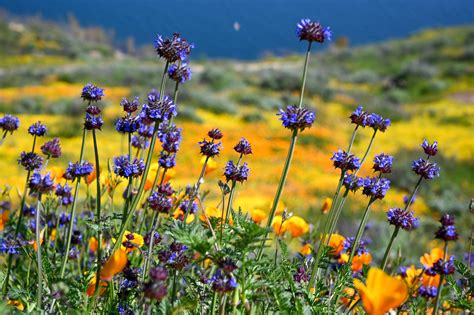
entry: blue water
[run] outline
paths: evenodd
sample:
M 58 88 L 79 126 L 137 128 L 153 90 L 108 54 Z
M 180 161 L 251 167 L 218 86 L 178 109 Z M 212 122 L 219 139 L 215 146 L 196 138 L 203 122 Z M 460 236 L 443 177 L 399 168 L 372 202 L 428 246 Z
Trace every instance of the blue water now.
M 197 45 L 193 56 L 247 59 L 257 58 L 267 53 L 280 54 L 304 50 L 304 45 L 296 40 L 294 33 L 296 21 L 304 17 L 316 19 L 332 28 L 335 36 L 347 36 L 351 45 L 356 45 L 403 37 L 423 28 L 454 25 L 474 24 L 474 0 L 468 0 L 170 0 L 166 1 L 154 0 L 0 0 L 0 7 L 16 15 L 39 15 L 44 18 L 67 23 L 67 15 L 71 12 L 84 26 L 100 26 L 114 31 L 117 41 L 132 36 L 138 44 L 151 44 L 158 33 L 167 35 L 177 31 L 190 41 Z M 241 28 L 237 31 L 234 26 L 237 21 Z

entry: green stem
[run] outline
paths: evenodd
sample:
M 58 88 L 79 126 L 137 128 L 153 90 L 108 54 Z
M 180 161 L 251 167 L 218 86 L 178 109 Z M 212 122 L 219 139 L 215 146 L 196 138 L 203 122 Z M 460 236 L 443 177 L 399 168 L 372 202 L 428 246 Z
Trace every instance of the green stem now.
M 371 149 L 375 138 L 377 133 L 377 130 L 374 130 L 374 132 L 372 136 L 368 146 L 365 152 L 363 157 L 360 161 L 360 168 L 354 173 L 354 177 L 358 173 L 366 159 Z
M 199 190 L 203 177 L 204 179 L 205 172 L 209 158 L 211 157 L 207 156 L 201 170 L 201 172 L 196 183 L 189 199 L 189 201 L 184 218 L 183 222 L 186 223 L 186 220 L 191 210 L 194 200 L 198 195 L 199 197 Z
M 438 289 L 435 301 L 434 309 L 433 314 L 438 314 L 439 305 L 442 288 L 445 275 L 441 273 L 440 277 Z M 447 258 L 448 243 L 449 242 L 445 241 L 444 250 L 444 254 L 443 263 L 445 263 Z
M 353 131 L 352 134 L 350 142 L 348 148 L 346 152 L 348 153 L 346 154 L 350 154 L 352 148 L 356 135 L 359 125 L 356 125 L 356 126 Z
M 224 226 L 229 224 L 229 218 L 231 214 L 232 205 L 235 192 L 236 182 L 234 181 L 233 180 L 232 184 L 227 205 L 225 217 L 225 223 L 223 227 L 221 228 L 224 228 Z
M 367 206 L 365 210 L 360 224 L 355 238 L 353 243 L 351 253 L 348 262 L 349 266 L 350 265 L 355 254 L 361 239 L 367 223 L 369 211 L 372 204 L 375 201 L 372 197 L 369 201 Z
M 99 292 L 101 264 L 102 262 L 102 251 L 101 247 L 102 241 L 102 229 L 100 225 L 101 223 L 101 189 L 100 176 L 99 155 L 96 134 L 95 130 L 92 131 L 95 158 L 96 168 L 96 223 L 98 228 L 97 233 L 98 246 L 97 251 L 97 260 L 96 283 L 94 295 L 93 300 L 95 301 L 97 297 Z M 92 305 L 95 305 L 94 301 Z
M 261 258 L 266 240 L 279 203 L 282 192 L 286 181 L 293 156 L 297 138 L 298 131 L 294 130 L 292 134 L 290 145 L 285 163 L 280 180 L 276 193 L 270 213 L 269 217 L 267 221 L 266 228 L 267 230 L 262 240 L 257 257 L 257 262 Z
M 213 295 L 211 307 L 211 315 L 215 315 L 216 311 L 215 313 L 217 300 L 218 295 L 217 292 L 214 292 Z
M 302 107 L 302 104 L 304 95 L 306 79 L 307 75 L 307 71 L 309 63 L 310 54 L 312 42 L 310 40 L 308 43 L 307 51 L 305 57 L 304 65 L 303 70 L 301 81 L 301 87 L 299 100 L 298 105 L 300 107 Z
M 43 287 L 42 276 L 42 267 L 41 244 L 41 207 L 42 209 L 41 200 L 41 194 L 39 194 L 36 212 L 36 221 L 35 225 L 36 243 L 37 248 L 36 252 L 37 256 L 37 269 L 38 267 L 37 273 L 38 277 L 37 300 L 37 309 L 41 311 L 42 299 L 42 291 Z

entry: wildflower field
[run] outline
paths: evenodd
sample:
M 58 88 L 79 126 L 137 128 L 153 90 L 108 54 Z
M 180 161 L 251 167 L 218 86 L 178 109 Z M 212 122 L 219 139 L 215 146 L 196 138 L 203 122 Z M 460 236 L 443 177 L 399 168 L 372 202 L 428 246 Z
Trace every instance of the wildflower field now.
M 330 28 L 307 18 L 297 22 L 295 44 L 307 47 L 305 56 L 271 57 L 255 62 L 193 60 L 193 41 L 178 33 L 157 36 L 153 48 L 133 55 L 116 51 L 107 41 L 87 40 L 90 30 L 65 30 L 43 21 L 0 21 L 0 126 L 1 130 L 0 163 L 0 253 L 3 312 L 147 314 L 298 314 L 343 313 L 460 314 L 474 310 L 472 265 L 474 168 L 474 27 L 427 30 L 406 39 L 349 49 L 334 38 Z

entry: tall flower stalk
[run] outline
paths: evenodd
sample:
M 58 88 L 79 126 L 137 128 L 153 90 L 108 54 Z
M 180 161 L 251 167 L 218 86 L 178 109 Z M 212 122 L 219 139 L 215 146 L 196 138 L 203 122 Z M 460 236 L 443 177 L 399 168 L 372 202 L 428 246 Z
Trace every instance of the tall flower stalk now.
M 296 145 L 298 133 L 309 127 L 313 124 L 315 117 L 314 113 L 303 107 L 303 101 L 308 68 L 312 43 L 315 42 L 324 43 L 325 40 L 330 40 L 332 35 L 329 27 L 323 27 L 319 22 L 315 22 L 308 19 L 303 19 L 297 25 L 296 33 L 301 41 L 308 41 L 301 81 L 299 101 L 297 106 L 291 105 L 287 107 L 286 111 L 281 110 L 278 114 L 281 118 L 284 127 L 292 130 L 290 144 L 280 180 L 277 189 L 272 205 L 266 225 L 267 230 L 263 238 L 257 254 L 257 261 L 261 258 L 266 240 L 273 220 L 275 216 L 286 181 Z

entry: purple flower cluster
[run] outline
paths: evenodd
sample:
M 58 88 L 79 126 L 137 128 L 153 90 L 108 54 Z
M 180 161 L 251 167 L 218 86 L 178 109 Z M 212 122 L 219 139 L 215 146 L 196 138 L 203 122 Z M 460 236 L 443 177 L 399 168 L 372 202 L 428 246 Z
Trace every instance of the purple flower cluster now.
M 332 33 L 329 27 L 324 27 L 318 22 L 311 21 L 310 19 L 303 19 L 297 24 L 296 33 L 300 40 L 305 40 L 310 42 L 315 41 L 323 44 L 325 40 L 331 40 Z
M 147 119 L 151 121 L 168 121 L 172 117 L 177 115 L 176 105 L 170 97 L 165 94 L 161 100 L 159 93 L 152 91 L 148 96 L 147 103 L 143 104 L 142 107 L 141 117 Z
M 176 166 L 176 156 L 175 154 L 171 154 L 165 151 L 162 151 L 158 162 L 160 166 L 166 169 L 168 169 L 172 168 Z
M 17 160 L 19 165 L 22 165 L 27 171 L 31 171 L 42 168 L 43 159 L 44 158 L 33 152 L 27 152 L 23 151 L 20 155 L 19 159 Z
M 89 113 L 86 113 L 84 124 L 85 129 L 89 130 L 93 130 L 98 129 L 99 131 L 104 123 L 104 122 L 101 116 L 99 115 L 93 115 Z
M 66 184 L 63 186 L 60 184 L 58 184 L 56 188 L 55 195 L 59 197 L 60 197 L 61 203 L 61 204 L 66 206 L 72 204 L 73 200 L 72 192 L 72 187 Z
M 199 142 L 200 148 L 200 153 L 204 156 L 211 157 L 218 156 L 220 152 L 222 146 L 222 142 L 215 143 L 213 138 L 210 142 L 209 140 L 203 139 L 203 141 Z
M 127 98 L 123 98 L 120 104 L 123 108 L 123 109 L 126 113 L 131 114 L 137 110 L 139 105 L 138 99 L 140 98 L 136 97 L 136 95 L 132 101 L 129 101 Z
M 114 158 L 114 173 L 125 178 L 135 177 L 134 178 L 141 176 L 145 168 L 145 163 L 144 165 L 143 159 L 136 159 L 130 160 L 130 157 L 127 155 L 124 155 Z
M 364 183 L 364 179 L 355 175 L 351 174 L 346 174 L 344 177 L 343 185 L 344 185 L 346 189 L 351 191 L 354 192 L 355 192 L 362 187 L 363 187 Z
M 454 260 L 454 256 L 450 256 L 450 257 L 446 262 L 442 259 L 440 259 L 434 263 L 432 268 L 431 269 L 438 274 L 443 275 L 453 274 L 455 271 Z
M 152 193 L 148 199 L 148 203 L 150 208 L 161 213 L 169 213 L 172 207 L 172 200 L 171 196 L 173 195 L 174 191 L 171 186 L 167 183 L 159 186 L 157 190 Z
M 430 162 L 421 158 L 417 160 L 413 160 L 411 168 L 418 175 L 425 179 L 432 179 L 439 176 L 440 167 L 435 163 L 434 162 Z
M 85 177 L 89 175 L 93 172 L 94 168 L 92 164 L 86 161 L 82 161 L 81 163 L 77 162 L 75 163 L 69 162 L 68 166 L 65 173 L 65 178 L 73 180 L 78 178 Z
M 374 171 L 379 172 L 382 174 L 391 173 L 392 169 L 393 160 L 393 156 L 387 155 L 385 153 L 381 153 L 377 155 L 376 155 L 374 159 L 374 165 L 373 167 Z
M 174 64 L 172 64 L 168 69 L 168 74 L 169 78 L 176 82 L 181 83 L 183 83 L 191 79 L 192 75 L 192 71 L 191 69 L 186 62 L 185 62 L 180 65 Z
M 238 285 L 236 280 L 235 277 L 230 274 L 224 272 L 220 269 L 218 269 L 210 279 L 212 290 L 219 293 L 225 293 L 233 291 Z
M 11 134 L 16 130 L 19 128 L 20 124 L 19 119 L 16 117 L 9 114 L 8 114 L 1 118 L 0 119 L 0 127 L 4 133 L 10 132 L 9 133 Z
M 296 271 L 293 275 L 293 277 L 294 281 L 300 283 L 309 281 L 309 276 L 307 271 L 304 265 L 299 265 L 301 266 L 298 266 Z
M 47 131 L 47 127 L 39 121 L 30 126 L 28 129 L 28 133 L 33 136 L 41 137 L 45 135 Z
M 440 220 L 441 225 L 435 234 L 435 235 L 437 239 L 441 239 L 445 241 L 454 241 L 458 239 L 458 234 L 455 227 L 454 222 L 455 224 L 454 217 L 454 216 L 448 214 L 444 214 Z
M 125 116 L 120 118 L 116 120 L 115 126 L 116 130 L 120 133 L 131 133 L 129 134 L 136 132 L 140 126 L 138 118 L 128 115 Z
M 412 230 L 417 228 L 419 224 L 419 219 L 414 217 L 414 213 L 411 211 L 405 210 L 398 208 L 392 208 L 387 211 L 387 218 L 390 224 L 408 231 Z
M 179 271 L 186 267 L 190 263 L 190 258 L 188 254 L 187 247 L 180 243 L 174 242 L 170 244 L 168 249 L 162 249 L 158 254 L 158 258 L 160 262 L 164 264 L 168 267 Z
M 104 90 L 91 83 L 89 83 L 84 86 L 81 94 L 81 98 L 85 101 L 90 102 L 88 103 L 100 101 L 99 100 L 104 96 Z
M 369 114 L 367 112 L 363 111 L 363 107 L 362 106 L 358 106 L 354 112 L 350 115 L 351 123 L 358 125 L 356 126 L 366 127 L 367 125 L 367 119 Z
M 20 247 L 18 243 L 11 239 L 5 238 L 0 238 L 0 253 L 15 255 L 20 253 L 19 252 Z
M 381 116 L 375 113 L 371 113 L 371 114 L 367 116 L 367 125 L 374 129 L 376 131 L 385 132 L 387 128 L 391 125 L 390 119 L 386 118 L 384 118 Z
M 36 193 L 42 194 L 47 193 L 53 190 L 54 188 L 54 183 L 52 179 L 51 178 L 49 173 L 42 177 L 40 173 L 36 171 L 35 171 L 30 178 L 30 180 L 28 185 L 31 191 L 31 192 Z
M 281 109 L 277 114 L 280 118 L 284 127 L 294 131 L 302 131 L 307 128 L 310 128 L 314 122 L 315 118 L 315 113 L 311 111 L 304 107 L 299 107 L 295 105 L 289 105 L 285 110 Z
M 418 294 L 423 297 L 426 298 L 432 298 L 436 297 L 437 293 L 438 290 L 436 286 L 420 286 L 418 290 Z
M 56 158 L 60 157 L 62 153 L 59 139 L 57 138 L 53 138 L 53 139 L 47 142 L 41 146 L 41 150 L 43 154 L 47 156 L 49 158 Z
M 179 149 L 179 146 L 182 140 L 182 130 L 181 128 L 177 128 L 175 124 L 171 124 L 170 126 L 165 126 L 166 130 L 162 133 L 159 135 L 163 150 L 169 153 L 177 153 Z
M 187 199 L 186 199 L 182 201 L 179 207 L 182 212 L 185 213 L 189 211 L 191 213 L 196 213 L 198 210 L 198 205 L 196 201 L 195 200 L 191 202 L 191 200 Z
M 220 129 L 216 128 L 214 128 L 208 132 L 208 136 L 213 139 L 216 140 L 222 139 L 223 137 L 223 135 Z
M 156 267 L 151 269 L 149 274 L 150 278 L 149 282 L 145 283 L 143 288 L 145 297 L 155 300 L 159 302 L 167 295 L 167 283 L 168 273 L 167 269 L 161 266 Z
M 247 167 L 248 163 L 243 163 L 243 165 L 235 165 L 233 161 L 228 161 L 224 170 L 224 177 L 225 175 L 227 181 L 239 182 L 243 182 L 247 180 L 249 173 L 250 169 Z
M 347 237 L 343 244 L 343 249 L 348 253 L 350 253 L 352 250 L 353 245 L 355 240 L 355 237 Z M 366 247 L 366 242 L 362 240 L 359 243 L 359 244 L 355 253 L 355 255 L 359 256 L 368 253 L 368 251 Z
M 189 43 L 186 39 L 181 38 L 179 33 L 174 33 L 172 38 L 163 38 L 160 34 L 155 41 L 154 45 L 157 53 L 160 57 L 166 60 L 170 63 L 175 62 L 179 60 L 184 61 L 190 53 L 193 48 L 194 48 L 194 44 Z
M 344 151 L 341 149 L 334 153 L 333 157 L 330 158 L 333 162 L 335 168 L 339 168 L 343 171 L 354 171 L 359 169 L 361 165 L 360 162 L 359 158 L 352 154 L 348 154 Z
M 385 196 L 390 187 L 390 180 L 386 179 L 387 178 L 373 177 L 368 177 L 364 179 L 363 194 L 375 200 L 376 199 L 383 199 Z
M 437 154 L 438 150 L 438 143 L 439 142 L 435 141 L 431 144 L 425 139 L 421 145 L 421 146 L 426 154 L 429 156 L 434 156 Z
M 242 155 L 245 155 L 252 154 L 252 149 L 250 144 L 245 138 L 241 138 L 241 140 L 234 146 L 234 150 L 238 153 Z

